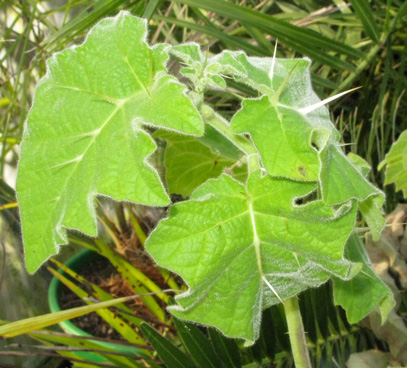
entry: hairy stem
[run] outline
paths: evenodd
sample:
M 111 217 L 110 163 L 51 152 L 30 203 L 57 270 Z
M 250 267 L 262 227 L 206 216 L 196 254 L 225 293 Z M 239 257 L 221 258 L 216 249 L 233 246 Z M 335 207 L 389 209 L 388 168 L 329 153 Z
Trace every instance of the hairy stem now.
M 235 134 L 230 130 L 230 126 L 226 120 L 222 116 L 218 114 L 210 107 L 204 104 L 201 109 L 202 114 L 206 123 L 210 125 L 225 137 L 232 143 L 241 151 L 246 155 L 248 163 L 250 173 L 260 168 L 259 154 L 254 146 L 249 139 L 243 136 Z
M 297 295 L 284 302 L 284 306 L 288 328 L 289 336 L 290 341 L 295 365 L 296 368 L 311 368 L 311 364 L 310 362 L 309 355 L 306 343 L 304 329 L 301 315 Z

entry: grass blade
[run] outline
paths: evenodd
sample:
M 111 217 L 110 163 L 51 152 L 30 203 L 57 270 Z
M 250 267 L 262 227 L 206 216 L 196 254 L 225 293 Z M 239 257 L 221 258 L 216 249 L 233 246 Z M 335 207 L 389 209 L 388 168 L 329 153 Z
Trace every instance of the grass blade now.
M 174 318 L 174 324 L 178 331 L 178 334 L 183 344 L 186 348 L 198 366 L 208 368 L 218 368 L 221 364 L 210 342 L 203 334 L 196 325 Z
M 46 48 L 60 41 L 64 42 L 69 41 L 82 32 L 85 32 L 104 16 L 107 16 L 118 10 L 125 0 L 99 0 L 91 6 L 84 9 L 81 13 L 64 25 L 57 31 L 55 32 L 42 43 L 42 47 Z M 90 8 L 93 10 L 89 12 Z
M 141 326 L 141 330 L 145 337 L 151 344 L 158 354 L 161 359 L 168 368 L 195 368 L 196 366 L 192 359 L 175 346 L 153 328 L 147 324 L 143 323 Z
M 144 18 L 148 20 L 150 20 L 159 4 L 160 4 L 161 0 L 150 0 L 148 3 L 146 8 L 142 16 Z
M 368 36 L 376 43 L 379 43 L 380 39 L 380 33 L 372 11 L 367 0 L 351 0 L 351 3 L 356 13 L 360 19 Z
M 238 38 L 233 37 L 213 27 L 201 26 L 195 23 L 190 22 L 174 18 L 157 15 L 155 15 L 154 18 L 155 19 L 179 26 L 185 28 L 193 30 L 199 33 L 207 34 L 215 38 L 214 39 L 222 41 L 226 45 L 230 45 L 237 49 L 241 49 L 251 55 L 261 56 L 264 55 L 258 47 L 249 43 Z
M 207 330 L 211 339 L 213 347 L 224 364 L 225 367 L 235 368 L 239 368 L 242 366 L 241 357 L 240 351 L 236 342 L 234 339 L 231 339 L 224 336 L 217 330 L 213 328 L 208 328 Z
M 133 296 L 125 297 L 80 307 L 64 310 L 60 312 L 52 313 L 20 320 L 15 322 L 13 322 L 0 326 L 0 337 L 9 338 L 17 336 L 36 330 L 50 326 L 66 320 L 72 319 L 95 311 L 129 301 L 140 297 L 138 294 Z
M 132 327 L 110 310 L 106 309 L 107 310 L 97 310 L 96 312 L 113 328 L 130 342 L 138 344 L 146 344 L 144 340 L 134 331 Z M 88 297 L 88 293 L 83 290 L 70 281 L 65 277 L 61 274 L 51 268 L 48 268 L 52 274 L 56 277 L 63 283 L 73 292 L 82 299 Z M 91 302 L 86 301 L 87 305 Z
M 280 40 L 286 39 L 286 42 L 298 46 L 303 45 L 305 49 L 310 49 L 315 51 L 319 48 L 327 52 L 332 51 L 358 59 L 364 57 L 364 53 L 350 46 L 321 35 L 316 32 L 294 26 L 287 22 L 275 18 L 275 17 L 259 12 L 228 2 L 221 0 L 175 0 L 181 3 L 215 12 L 220 15 L 227 17 L 249 24 L 262 30 L 276 37 Z M 296 51 L 302 52 L 300 49 Z

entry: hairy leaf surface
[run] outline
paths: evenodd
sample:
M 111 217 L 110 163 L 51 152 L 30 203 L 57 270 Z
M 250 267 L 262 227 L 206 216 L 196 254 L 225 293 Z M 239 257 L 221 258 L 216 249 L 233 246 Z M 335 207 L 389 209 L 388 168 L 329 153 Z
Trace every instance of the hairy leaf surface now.
M 336 212 L 321 201 L 315 201 L 303 206 L 294 205 L 296 198 L 305 196 L 315 189 L 317 184 L 260 176 L 260 171 L 256 171 L 249 178 L 246 187 L 225 174 L 218 179 L 209 180 L 193 193 L 190 201 L 175 204 L 171 209 L 168 219 L 161 221 L 146 243 L 147 249 L 159 265 L 170 269 L 179 274 L 189 286 L 189 290 L 176 298 L 179 305 L 171 308 L 171 312 L 178 317 L 217 327 L 228 336 L 244 338 L 252 342 L 258 337 L 262 309 L 291 297 L 308 288 L 317 286 L 324 282 L 332 275 L 345 279 L 354 275 L 358 267 L 343 258 L 344 246 L 355 224 L 356 206 L 343 206 Z
M 342 306 L 346 311 L 347 320 L 351 323 L 357 323 L 371 312 L 377 305 L 380 309 L 383 324 L 395 304 L 392 292 L 389 287 L 385 285 L 375 272 L 372 267 L 364 246 L 356 234 L 352 234 L 346 247 L 345 253 L 347 258 L 355 262 L 359 262 L 363 264 L 362 270 L 352 279 L 345 281 L 334 277 L 334 296 L 335 304 Z
M 382 208 L 385 198 L 384 193 L 380 191 L 379 193 L 369 197 L 363 201 L 359 202 L 359 209 L 368 225 L 371 232 L 374 240 L 377 241 L 381 233 L 384 228 L 386 221 L 382 213 Z M 371 169 L 370 165 L 361 157 L 353 153 L 348 153 L 347 157 L 352 164 L 356 167 L 366 179 Z
M 252 87 L 264 94 L 261 98 L 244 100 L 240 111 L 236 113 L 231 122 L 231 129 L 238 134 L 249 134 L 261 156 L 262 162 L 268 173 L 273 176 L 305 181 L 319 181 L 323 201 L 329 205 L 335 205 L 354 199 L 360 203 L 359 207 L 370 228 L 375 239 L 379 236 L 385 222 L 380 210 L 384 200 L 384 194 L 365 179 L 366 167 L 359 168 L 357 164 L 365 165 L 355 156 L 345 157 L 339 145 L 339 134 L 332 124 L 327 109 L 320 105 L 320 101 L 312 89 L 308 60 L 304 59 L 280 60 L 276 58 L 246 58 L 255 67 L 264 71 L 270 70 L 269 92 L 260 84 L 252 82 Z
M 243 109 L 233 118 L 231 126 L 234 132 L 239 133 L 245 133 L 250 130 L 251 137 L 257 148 L 261 153 L 263 165 L 269 174 L 273 176 L 280 176 L 298 180 L 313 181 L 317 181 L 319 177 L 320 165 L 317 150 L 311 146 L 311 137 L 313 130 L 312 125 L 293 110 L 279 111 L 271 103 L 268 97 L 265 96 L 259 100 L 252 100 L 248 99 L 243 102 Z
M 203 135 L 203 125 L 200 115 L 184 93 L 184 86 L 178 83 L 176 79 L 166 74 L 167 46 L 162 44 L 151 48 L 146 43 L 146 22 L 123 12 L 114 17 L 102 20 L 92 29 L 83 45 L 66 50 L 53 56 L 47 63 L 47 74 L 38 85 L 33 106 L 29 115 L 22 144 L 17 187 L 17 193 L 20 206 L 26 256 L 26 265 L 29 272 L 33 272 L 50 256 L 56 253 L 58 245 L 67 243 L 66 228 L 78 229 L 93 236 L 97 234 L 94 204 L 95 196 L 100 194 L 123 200 L 157 206 L 167 205 L 169 200 L 157 173 L 148 163 L 147 158 L 156 148 L 154 141 L 143 128 L 143 124 L 153 125 L 193 135 Z

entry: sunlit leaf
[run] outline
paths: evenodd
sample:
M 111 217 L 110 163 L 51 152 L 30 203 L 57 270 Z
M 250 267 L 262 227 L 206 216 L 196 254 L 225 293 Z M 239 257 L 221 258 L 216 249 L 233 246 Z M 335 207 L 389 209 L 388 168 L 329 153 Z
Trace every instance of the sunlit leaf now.
M 320 165 L 317 150 L 312 147 L 311 142 L 313 127 L 307 120 L 293 110 L 279 111 L 272 105 L 268 97 L 264 96 L 261 100 L 244 100 L 242 110 L 236 114 L 231 123 L 232 130 L 237 133 L 243 133 L 250 132 L 251 137 L 257 148 L 261 154 L 263 164 L 269 174 L 275 176 L 280 176 L 299 180 L 312 181 L 317 181 L 319 177 Z
M 167 205 L 169 200 L 157 173 L 147 162 L 148 156 L 155 150 L 156 145 L 145 129 L 145 124 L 152 125 L 193 135 L 202 135 L 203 123 L 195 107 L 184 93 L 185 87 L 177 82 L 175 78 L 166 74 L 167 46 L 162 44 L 150 48 L 145 41 L 146 33 L 146 22 L 121 11 L 115 18 L 107 18 L 98 23 L 89 34 L 83 45 L 66 50 L 53 56 L 47 63 L 47 73 L 37 87 L 34 103 L 29 115 L 22 145 L 17 184 L 17 191 L 23 230 L 27 270 L 32 273 L 50 256 L 57 252 L 58 245 L 67 243 L 66 228 L 78 229 L 93 236 L 97 235 L 94 204 L 95 198 L 98 194 L 155 206 Z
M 317 286 L 326 281 L 332 274 L 345 279 L 354 275 L 359 268 L 343 258 L 344 245 L 354 226 L 356 207 L 344 206 L 336 212 L 320 200 L 301 206 L 295 204 L 295 199 L 306 195 L 316 189 L 316 184 L 273 178 L 269 176 L 263 177 L 257 171 L 250 176 L 246 187 L 225 174 L 218 179 L 207 181 L 192 194 L 190 201 L 175 204 L 171 209 L 168 219 L 162 221 L 146 242 L 146 247 L 158 264 L 180 274 L 190 289 L 176 298 L 179 305 L 170 308 L 172 313 L 180 318 L 218 327 L 226 336 L 239 337 L 252 341 L 258 338 L 262 309 L 291 297 L 308 288 Z

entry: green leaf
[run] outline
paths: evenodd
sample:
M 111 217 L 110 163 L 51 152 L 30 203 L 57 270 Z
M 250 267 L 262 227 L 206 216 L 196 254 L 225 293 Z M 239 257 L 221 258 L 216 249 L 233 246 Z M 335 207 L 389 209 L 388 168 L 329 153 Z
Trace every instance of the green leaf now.
M 402 190 L 405 198 L 407 198 L 407 130 L 402 133 L 398 139 L 392 146 L 389 152 L 386 156 L 384 161 L 381 166 L 386 163 L 386 174 L 385 185 L 395 183 L 397 191 Z
M 384 202 L 384 195 L 377 196 L 373 196 L 369 197 L 364 201 L 359 203 L 359 209 L 367 223 L 372 234 L 373 240 L 376 241 L 379 239 L 380 235 L 386 224 L 386 220 L 382 214 L 381 210 Z
M 371 170 L 371 168 L 367 161 L 358 155 L 351 152 L 347 153 L 347 157 L 352 164 L 359 170 L 364 177 L 367 177 L 369 173 Z
M 29 334 L 29 336 L 48 345 L 57 346 L 63 344 L 66 346 L 80 348 L 87 351 L 98 350 L 99 352 L 91 353 L 96 355 L 96 357 L 101 356 L 113 363 L 121 367 L 139 368 L 144 366 L 138 363 L 133 359 L 109 354 L 109 352 L 118 353 L 112 348 L 104 345 L 99 341 L 95 341 L 77 336 L 67 336 L 63 334 L 54 333 L 47 331 L 37 331 Z M 133 350 L 134 358 L 141 358 L 144 356 L 138 347 L 134 345 Z M 131 351 L 126 351 L 128 355 Z
M 169 218 L 160 222 L 146 242 L 146 248 L 159 265 L 170 269 L 179 274 L 190 288 L 176 298 L 179 305 L 169 308 L 174 315 L 183 319 L 217 327 L 227 336 L 244 338 L 252 342 L 256 340 L 259 334 L 262 309 L 291 297 L 308 288 L 317 286 L 326 281 L 332 273 L 341 278 L 351 278 L 359 268 L 343 258 L 343 247 L 355 224 L 356 206 L 343 206 L 337 211 L 317 200 L 301 207 L 295 204 L 296 198 L 304 196 L 316 189 L 316 184 L 269 177 L 260 177 L 260 170 L 250 176 L 246 187 L 225 174 L 218 179 L 207 181 L 192 194 L 190 201 L 175 204 L 170 211 Z
M 371 196 L 383 195 L 381 191 L 368 182 L 359 170 L 354 166 L 350 162 L 343 153 L 339 146 L 335 144 L 327 144 L 320 154 L 322 164 L 320 177 L 322 188 L 322 193 L 324 202 L 331 205 L 345 202 L 352 198 L 361 201 L 365 201 Z
M 352 164 L 351 159 L 363 164 L 352 155 L 350 160 L 343 154 L 339 145 L 339 134 L 331 122 L 328 111 L 325 107 L 318 105 L 322 102 L 313 91 L 309 71 L 310 63 L 307 59 L 293 60 L 280 60 L 248 58 L 248 63 L 253 63 L 255 67 L 264 71 L 269 70 L 272 77 L 268 93 L 264 86 L 253 81 L 252 86 L 266 95 L 258 99 L 247 99 L 243 101 L 241 110 L 236 113 L 231 122 L 231 129 L 238 134 L 250 134 L 252 140 L 260 154 L 264 167 L 270 175 L 298 180 L 321 182 L 322 196 L 325 203 L 330 205 L 343 203 L 351 199 L 364 201 L 371 196 L 383 196 L 383 193 L 367 181 L 363 172 Z M 380 212 L 371 212 L 366 216 L 370 224 L 374 225 L 376 233 L 381 231 L 377 228 L 381 220 Z
M 379 43 L 380 39 L 380 33 L 373 13 L 367 0 L 351 0 L 352 7 L 353 7 L 356 13 L 361 20 L 365 30 L 367 34 L 374 42 Z
M 222 360 L 224 367 L 236 368 L 240 368 L 242 365 L 241 358 L 241 354 L 238 346 L 235 340 L 226 337 L 219 332 L 219 330 L 212 328 L 208 328 L 207 330 L 212 342 L 212 344 L 218 356 Z
M 217 152 L 221 155 L 236 161 L 242 158 L 242 152 L 229 140 L 210 125 L 209 124 L 205 126 L 205 134 L 202 136 L 197 138 L 200 142 L 210 147 L 212 151 Z
M 192 359 L 175 346 L 152 327 L 145 323 L 141 323 L 141 330 L 145 337 L 151 344 L 158 354 L 160 358 L 168 368 L 196 368 L 196 366 Z
M 373 239 L 377 241 L 379 237 L 381 232 L 385 226 L 386 220 L 382 214 L 381 210 L 383 205 L 384 199 L 384 195 L 381 191 L 380 194 L 371 196 L 359 203 L 359 209 L 367 223 L 369 227 L 372 234 Z M 363 176 L 366 179 L 371 169 L 370 165 L 362 158 L 359 156 L 350 152 L 347 156 L 352 165 L 354 165 Z
M 243 103 L 243 107 L 234 117 L 231 123 L 231 129 L 236 133 L 250 133 L 252 139 L 258 150 L 261 154 L 263 164 L 268 173 L 273 176 L 280 176 L 298 180 L 313 181 L 317 181 L 319 177 L 320 164 L 317 150 L 312 147 L 311 142 L 313 127 L 311 123 L 305 119 L 299 114 L 292 110 L 288 110 L 281 112 L 274 107 L 270 101 L 268 96 L 264 96 L 263 98 L 255 100 L 246 99 Z
M 377 275 L 373 269 L 363 244 L 356 234 L 352 234 L 346 247 L 345 253 L 348 259 L 352 261 L 362 263 L 363 268 L 353 279 L 346 281 L 334 277 L 334 296 L 335 304 L 343 307 L 346 311 L 347 320 L 351 323 L 357 323 L 367 315 L 377 306 L 379 306 L 383 324 L 395 304 L 392 292 Z
M 66 228 L 77 229 L 93 236 L 97 234 L 94 204 L 96 195 L 105 195 L 117 199 L 157 206 L 165 206 L 170 202 L 156 171 L 150 166 L 147 159 L 157 147 L 142 125 L 152 125 L 193 135 L 203 135 L 203 123 L 197 110 L 184 93 L 185 87 L 177 82 L 175 78 L 166 74 L 167 46 L 162 44 L 151 48 L 146 43 L 146 22 L 121 11 L 115 18 L 107 18 L 98 23 L 89 34 L 83 45 L 66 50 L 53 56 L 47 63 L 47 73 L 37 87 L 34 103 L 29 115 L 21 149 L 17 186 L 24 240 L 27 270 L 32 273 L 50 256 L 57 252 L 58 245 L 67 243 Z
M 112 327 L 128 341 L 132 343 L 141 344 L 147 344 L 135 331 L 131 326 L 122 319 L 114 312 L 108 309 L 103 309 L 95 311 L 101 317 Z M 69 290 L 77 295 L 81 299 L 89 297 L 89 293 L 78 286 L 73 282 L 63 275 L 51 268 L 49 268 L 52 274 L 60 280 Z M 89 282 L 88 286 L 94 297 L 103 302 L 110 301 L 114 299 L 107 293 L 102 290 L 100 294 L 98 291 L 96 285 L 90 284 Z M 85 300 L 86 304 L 91 305 L 94 303 Z
M 21 335 L 32 331 L 37 330 L 59 323 L 59 322 L 75 318 L 101 309 L 110 307 L 136 299 L 139 295 L 134 295 L 132 296 L 124 297 L 89 305 L 56 312 L 34 317 L 28 318 L 13 322 L 0 326 L 0 337 L 9 338 Z
M 154 134 L 154 137 L 165 139 L 167 142 L 165 153 L 166 176 L 169 192 L 181 194 L 185 197 L 189 196 L 193 190 L 210 178 L 218 177 L 225 169 L 234 165 L 236 161 L 215 152 L 206 145 L 202 143 L 202 139 L 198 139 L 191 136 L 185 136 L 164 131 L 159 131 Z M 233 170 L 237 173 L 237 178 L 245 180 L 245 168 L 237 167 Z
M 364 58 L 363 52 L 337 41 L 323 36 L 314 31 L 294 26 L 287 22 L 279 19 L 273 16 L 225 1 L 217 0 L 177 0 L 177 2 L 204 9 L 229 18 L 234 19 L 253 26 L 278 38 L 280 42 L 294 49 L 302 54 L 307 55 L 315 60 L 327 65 L 342 69 L 355 70 L 352 65 L 337 57 L 329 54 L 329 51 L 333 51 L 356 58 Z
M 219 368 L 221 364 L 210 341 L 205 337 L 198 327 L 192 324 L 174 318 L 174 324 L 177 329 L 179 337 L 192 358 L 199 367 L 215 368 Z
M 272 77 L 266 85 L 258 83 L 251 72 L 249 75 L 253 88 L 266 95 L 259 99 L 247 99 L 243 101 L 241 110 L 236 113 L 231 122 L 231 129 L 236 133 L 241 134 L 245 133 L 249 134 L 261 156 L 264 167 L 270 175 L 285 177 L 297 180 L 314 181 L 319 180 L 320 167 L 319 150 L 324 147 L 331 136 L 333 140 L 339 139 L 338 134 L 330 121 L 327 109 L 323 107 L 311 111 L 306 115 L 302 113 L 302 109 L 316 104 L 321 101 L 314 92 L 312 88 L 309 70 L 310 63 L 307 59 L 291 60 L 248 58 L 248 62 L 253 64 L 264 72 L 268 71 Z M 278 101 L 273 101 L 278 90 Z
M 199 45 L 194 43 L 188 43 L 172 47 L 171 53 L 188 66 L 188 68 L 182 68 L 181 73 L 195 84 L 197 91 L 201 92 L 206 88 L 225 88 L 226 84 L 224 77 L 227 75 L 233 76 L 237 81 L 248 84 L 256 89 L 270 93 L 271 82 L 269 77 L 268 72 L 257 66 L 254 58 L 247 57 L 245 53 L 241 51 L 232 51 L 226 50 L 221 53 L 210 58 L 204 57 L 201 52 Z

